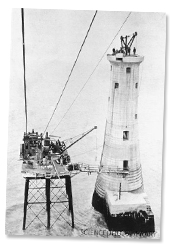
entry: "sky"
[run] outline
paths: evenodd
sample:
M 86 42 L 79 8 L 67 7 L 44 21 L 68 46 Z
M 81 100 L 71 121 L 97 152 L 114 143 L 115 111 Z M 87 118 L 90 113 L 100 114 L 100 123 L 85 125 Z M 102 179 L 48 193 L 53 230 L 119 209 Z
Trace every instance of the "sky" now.
M 34 126 L 37 128 L 38 121 L 42 118 L 42 114 L 38 110 L 41 105 L 43 109 L 46 123 L 44 121 L 40 129 L 45 129 L 47 121 L 50 117 L 70 71 L 94 14 L 94 11 L 77 11 L 26 9 L 24 10 L 25 26 L 26 66 L 27 91 L 29 130 Z M 165 37 L 165 14 L 161 13 L 143 13 L 133 12 L 117 37 L 111 46 L 109 53 L 113 47 L 120 48 L 120 35 L 131 34 L 137 30 L 138 36 L 134 43 L 137 48 L 137 53 L 145 56 L 143 67 L 143 76 L 146 80 L 145 85 L 150 86 L 153 90 L 157 88 L 163 88 L 164 82 Z M 99 11 L 97 15 L 76 66 L 54 118 L 50 126 L 51 131 L 55 128 L 55 122 L 60 120 L 93 70 L 120 27 L 127 16 L 129 12 L 109 12 Z M 63 127 L 68 123 L 69 119 L 74 112 L 78 111 L 79 106 L 87 113 L 99 113 L 101 116 L 106 114 L 106 105 L 109 85 L 109 64 L 105 55 L 102 61 L 82 92 L 64 121 Z M 19 103 L 15 102 L 18 107 L 23 101 L 23 77 L 22 58 L 21 35 L 21 22 L 20 9 L 13 9 L 12 16 L 12 33 L 11 56 L 11 93 L 17 91 Z M 99 118 L 97 115 L 97 120 L 94 118 L 88 126 L 95 124 Z M 86 113 L 86 120 L 91 119 Z M 55 132 L 60 133 L 59 129 Z
M 138 54 L 144 56 L 144 61 L 140 67 L 139 119 L 140 131 L 140 136 L 147 135 L 148 138 L 156 137 L 156 141 L 160 141 L 162 146 L 163 112 L 164 80 L 165 74 L 165 63 L 166 17 L 164 13 L 154 13 L 132 12 L 127 21 L 105 55 L 103 55 L 128 15 L 130 12 L 98 11 L 90 31 L 69 82 L 60 103 L 48 128 L 48 133 L 58 135 L 63 139 L 69 138 L 86 131 L 96 125 L 98 126 L 97 134 L 92 133 L 82 141 L 80 147 L 76 144 L 72 149 L 72 154 L 76 155 L 96 147 L 96 140 L 99 147 L 103 142 L 105 122 L 107 113 L 107 104 L 109 91 L 110 73 L 110 66 L 106 54 L 111 52 L 113 47 L 120 48 L 120 35 L 131 35 L 136 31 L 138 35 L 133 44 L 136 48 Z M 26 75 L 27 95 L 28 117 L 28 130 L 34 129 L 39 132 L 43 132 L 50 118 L 67 79 L 78 52 L 94 15 L 95 11 L 87 11 L 32 9 L 24 9 L 25 35 L 26 61 Z M 9 132 L 13 134 L 14 126 L 11 125 L 15 123 L 16 135 L 16 147 L 20 143 L 25 127 L 24 100 L 23 77 L 22 50 L 21 15 L 21 9 L 13 9 L 12 13 L 11 46 L 11 62 Z M 62 118 L 91 74 L 98 63 L 102 56 L 103 58 L 81 93 L 63 120 L 61 121 Z M 88 160 L 89 154 L 81 156 L 83 160 Z M 60 124 L 55 131 L 57 125 L 61 120 Z M 101 147 L 98 153 L 100 158 Z
M 164 92 L 165 64 L 166 18 L 165 13 L 145 12 L 132 12 L 127 21 L 104 56 L 104 53 L 115 36 L 130 12 L 98 11 L 88 36 L 63 96 L 54 116 L 48 128 L 48 132 L 52 135 L 52 131 L 63 139 L 69 138 L 84 132 L 96 125 L 98 126 L 97 132 L 93 132 L 69 150 L 72 155 L 77 155 L 96 147 L 96 143 L 99 147 L 99 151 L 80 155 L 78 160 L 94 163 L 95 155 L 98 154 L 98 163 L 100 159 L 101 147 L 103 142 L 108 100 L 110 77 L 110 66 L 106 54 L 111 52 L 113 47 L 120 48 L 120 36 L 131 35 L 136 31 L 138 35 L 133 44 L 136 48 L 138 54 L 144 56 L 144 61 L 140 67 L 139 115 L 139 131 L 142 150 L 142 157 L 147 154 L 149 144 L 154 149 L 150 151 L 153 152 L 157 160 L 161 163 L 163 131 L 163 114 Z M 33 128 L 40 133 L 44 131 L 53 111 L 67 79 L 78 52 L 94 15 L 95 11 L 82 11 L 47 9 L 24 9 L 25 35 L 26 61 L 26 74 L 28 117 L 28 129 L 30 132 Z M 11 21 L 11 60 L 10 93 L 9 134 L 9 138 L 13 137 L 13 143 L 9 142 L 9 152 L 14 146 L 18 148 L 25 130 L 24 98 L 23 79 L 22 48 L 21 15 L 21 9 L 13 9 Z M 102 56 L 103 58 L 99 65 L 70 110 L 55 131 L 54 130 L 95 68 Z

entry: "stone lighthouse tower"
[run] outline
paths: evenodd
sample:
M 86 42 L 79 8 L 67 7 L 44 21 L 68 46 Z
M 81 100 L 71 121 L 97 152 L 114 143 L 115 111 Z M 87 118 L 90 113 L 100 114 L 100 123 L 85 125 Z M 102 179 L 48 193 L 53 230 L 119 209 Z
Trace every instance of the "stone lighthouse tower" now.
M 108 113 L 106 122 L 104 142 L 100 165 L 100 170 L 96 182 L 92 203 L 93 207 L 100 212 L 104 214 L 109 230 L 132 232 L 154 232 L 154 217 L 146 195 L 144 191 L 142 173 L 142 168 L 140 160 L 138 129 L 138 106 L 139 84 L 139 66 L 143 61 L 144 57 L 136 54 L 136 49 L 134 48 L 131 54 L 131 46 L 137 34 L 136 31 L 128 42 L 128 36 L 124 37 L 121 37 L 121 47 L 119 51 L 114 49 L 112 54 L 108 54 L 107 57 L 111 65 L 110 74 L 110 93 L 108 99 Z

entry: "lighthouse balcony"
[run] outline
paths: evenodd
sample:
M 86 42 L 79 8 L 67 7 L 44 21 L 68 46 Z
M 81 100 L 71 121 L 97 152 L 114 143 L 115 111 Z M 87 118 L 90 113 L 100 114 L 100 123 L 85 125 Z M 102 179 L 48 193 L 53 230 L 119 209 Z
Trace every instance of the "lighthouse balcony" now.
M 141 63 L 144 59 L 144 57 L 142 56 L 136 55 L 138 54 L 132 55 L 134 54 L 126 55 L 122 54 L 124 53 L 119 53 L 115 54 L 107 54 L 107 59 L 112 63 L 122 63 L 120 62 L 129 63 Z

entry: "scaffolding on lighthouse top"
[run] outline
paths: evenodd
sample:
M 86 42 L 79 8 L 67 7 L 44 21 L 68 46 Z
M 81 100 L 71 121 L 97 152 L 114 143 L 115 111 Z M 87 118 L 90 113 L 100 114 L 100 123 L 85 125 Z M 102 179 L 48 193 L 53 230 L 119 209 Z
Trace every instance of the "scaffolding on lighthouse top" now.
M 132 47 L 133 43 L 136 36 L 137 36 L 137 32 L 136 32 L 131 35 L 133 36 L 129 36 L 127 34 L 125 37 L 121 36 L 120 38 L 121 42 L 121 46 L 120 49 L 117 49 L 113 48 L 112 53 L 113 54 L 107 54 L 107 56 L 108 60 L 112 63 L 118 62 L 131 63 L 140 63 L 142 62 L 144 58 L 143 56 L 139 56 L 136 52 L 136 47 L 133 47 L 133 50 Z

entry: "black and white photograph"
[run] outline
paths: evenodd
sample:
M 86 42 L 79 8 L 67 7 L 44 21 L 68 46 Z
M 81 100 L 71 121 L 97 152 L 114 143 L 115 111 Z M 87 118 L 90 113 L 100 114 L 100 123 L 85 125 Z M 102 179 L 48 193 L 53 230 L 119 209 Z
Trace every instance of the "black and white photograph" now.
M 161 205 L 163 158 L 163 128 L 165 76 L 166 28 L 166 14 L 161 12 L 112 11 L 96 10 L 77 10 L 21 8 L 13 8 L 11 12 L 11 33 L 9 103 L 6 197 L 6 218 L 5 233 L 9 236 L 38 236 L 104 239 L 110 240 L 125 239 L 155 240 L 161 238 Z

